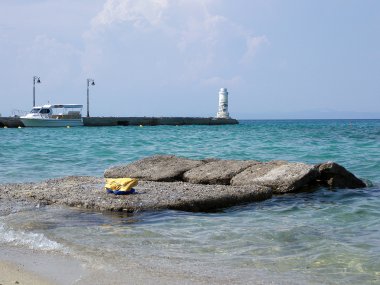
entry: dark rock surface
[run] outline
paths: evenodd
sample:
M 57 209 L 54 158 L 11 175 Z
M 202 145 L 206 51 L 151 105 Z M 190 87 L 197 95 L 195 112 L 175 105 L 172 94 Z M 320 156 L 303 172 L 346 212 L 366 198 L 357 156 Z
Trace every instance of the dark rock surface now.
M 15 200 L 21 203 L 29 203 L 48 205 L 52 204 L 91 209 L 103 211 L 123 211 L 132 212 L 148 210 L 154 210 L 171 209 L 189 211 L 211 211 L 248 202 L 260 201 L 271 198 L 272 192 L 270 188 L 261 186 L 255 186 L 241 187 L 218 185 L 197 185 L 180 182 L 160 182 L 142 181 L 135 188 L 137 194 L 125 195 L 119 195 L 107 194 L 104 188 L 104 179 L 95 177 L 77 177 L 73 176 L 62 178 L 49 180 L 37 183 L 9 184 L 0 185 L 0 201 L 5 200 Z
M 83 117 L 84 126 L 141 126 L 139 125 L 146 126 L 169 125 L 173 126 L 190 125 L 219 125 L 240 124 L 236 119 L 230 119 L 214 118 L 210 117 L 206 118 L 196 117 Z
M 366 184 L 361 180 L 342 166 L 336 163 L 332 162 L 326 162 L 316 166 L 320 174 L 319 180 L 325 185 L 335 188 L 361 188 L 366 187 Z
M 183 173 L 189 170 L 205 163 L 205 162 L 198 160 L 194 160 L 178 157 L 171 155 L 159 155 L 142 159 L 127 165 L 111 167 L 104 172 L 104 177 L 109 178 L 131 177 L 151 181 L 181 181 Z
M 203 164 L 184 173 L 183 177 L 183 181 L 189 182 L 195 184 L 210 184 L 229 185 L 232 178 L 233 177 L 247 168 L 255 164 L 260 163 L 256 161 L 248 161 L 226 160 L 216 160 L 218 161 L 213 161 Z
M 269 187 L 273 190 L 274 193 L 281 193 L 294 192 L 299 190 L 302 188 L 311 184 L 315 181 L 319 174 L 315 167 L 313 165 L 309 165 L 302 163 L 291 163 L 280 161 L 276 161 L 274 162 L 262 163 L 253 165 L 235 176 L 231 181 L 231 185 L 239 186 L 246 185 L 261 185 Z
M 0 128 L 6 127 L 9 128 L 13 128 L 24 127 L 24 125 L 18 117 L 0 117 Z

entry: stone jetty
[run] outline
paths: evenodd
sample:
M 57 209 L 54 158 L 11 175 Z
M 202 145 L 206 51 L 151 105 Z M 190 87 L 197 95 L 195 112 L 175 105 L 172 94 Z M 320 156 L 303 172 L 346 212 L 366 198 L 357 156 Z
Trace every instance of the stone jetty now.
M 83 117 L 83 125 L 87 127 L 115 126 L 151 126 L 168 125 L 172 126 L 195 125 L 232 125 L 239 124 L 238 120 L 230 118 L 217 118 L 209 117 L 205 118 L 199 117 Z M 0 117 L 0 128 L 6 127 L 7 128 L 12 128 L 25 127 L 21 120 L 17 117 Z
M 102 211 L 120 211 L 131 212 L 169 209 L 189 211 L 212 211 L 244 203 L 254 202 L 269 199 L 274 195 L 305 190 L 318 186 L 345 188 L 359 188 L 366 187 L 365 183 L 339 164 L 332 162 L 328 162 L 315 165 L 282 161 L 261 162 L 253 160 L 225 160 L 213 159 L 195 160 L 169 155 L 162 155 L 145 158 L 129 164 L 111 167 L 105 171 L 104 178 L 110 178 L 131 177 L 139 179 L 139 185 L 135 187 L 136 194 L 120 196 L 106 193 L 104 186 L 105 179 L 97 177 L 83 177 L 75 176 L 53 179 L 35 183 L 4 184 L 0 186 L 0 201 L 16 201 L 33 205 L 43 205 L 52 204 L 91 209 Z
M 24 127 L 23 123 L 21 121 L 18 117 L 0 117 L 0 128 L 13 128 Z

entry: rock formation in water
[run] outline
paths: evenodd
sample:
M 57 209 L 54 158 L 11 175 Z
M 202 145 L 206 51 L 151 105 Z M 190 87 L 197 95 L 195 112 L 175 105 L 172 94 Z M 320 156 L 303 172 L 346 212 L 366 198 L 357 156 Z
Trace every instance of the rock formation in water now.
M 104 177 L 109 178 L 132 177 L 150 181 L 181 181 L 195 184 L 245 186 L 251 186 L 255 185 L 268 187 L 272 189 L 274 193 L 283 193 L 301 191 L 303 188 L 318 185 L 343 188 L 360 188 L 366 186 L 364 182 L 356 177 L 342 166 L 334 162 L 330 162 L 314 165 L 283 161 L 260 162 L 252 160 L 194 160 L 181 158 L 174 156 L 161 155 L 146 158 L 127 165 L 111 167 L 105 171 Z
M 243 161 L 210 159 L 200 160 L 195 160 L 171 156 L 153 156 L 126 165 L 112 167 L 106 170 L 104 176 L 110 178 L 131 177 L 140 179 L 139 185 L 135 187 L 136 194 L 119 196 L 107 193 L 104 189 L 104 179 L 96 177 L 80 177 L 74 176 L 49 180 L 36 183 L 5 184 L 0 186 L 0 201 L 4 206 L 9 201 L 16 201 L 20 203 L 33 205 L 50 204 L 64 205 L 98 210 L 135 212 L 145 210 L 155 210 L 170 209 L 190 211 L 211 211 L 244 203 L 259 201 L 271 198 L 273 194 L 277 194 L 301 191 L 318 185 L 342 188 L 360 188 L 366 186 L 364 182 L 336 163 L 330 162 L 314 165 L 281 161 L 261 162 L 250 160 Z

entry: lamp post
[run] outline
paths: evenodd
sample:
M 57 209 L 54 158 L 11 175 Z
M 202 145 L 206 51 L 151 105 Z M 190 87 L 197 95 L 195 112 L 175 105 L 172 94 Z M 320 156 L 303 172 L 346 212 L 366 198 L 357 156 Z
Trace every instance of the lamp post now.
M 40 79 L 41 78 L 37 76 L 33 76 L 33 107 L 35 107 L 35 84 L 38 83 L 38 84 L 41 83 Z
M 95 84 L 94 79 L 89 79 L 88 77 L 87 82 L 87 117 L 89 117 L 89 89 L 90 83 L 93 87 Z

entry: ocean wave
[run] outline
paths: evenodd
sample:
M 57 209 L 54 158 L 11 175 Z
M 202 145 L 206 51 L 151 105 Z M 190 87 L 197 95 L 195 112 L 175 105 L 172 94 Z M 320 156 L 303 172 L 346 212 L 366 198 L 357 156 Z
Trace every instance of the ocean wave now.
M 0 243 L 6 244 L 10 244 L 16 246 L 24 246 L 30 249 L 36 250 L 51 251 L 58 251 L 62 252 L 67 253 L 68 251 L 63 245 L 55 241 L 51 240 L 44 235 L 40 233 L 27 232 L 19 230 L 10 229 L 4 224 L 0 222 Z

